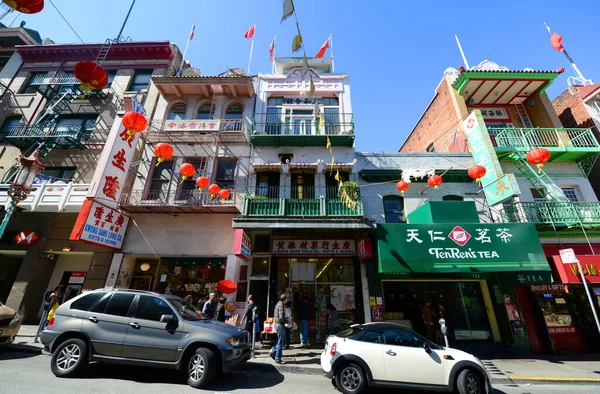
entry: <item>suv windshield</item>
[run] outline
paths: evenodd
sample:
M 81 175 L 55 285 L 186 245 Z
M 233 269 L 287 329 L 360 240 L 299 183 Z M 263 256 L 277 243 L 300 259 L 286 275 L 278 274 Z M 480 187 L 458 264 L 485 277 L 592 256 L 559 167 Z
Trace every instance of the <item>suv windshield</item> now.
M 180 298 L 176 297 L 171 297 L 167 299 L 171 305 L 177 309 L 177 310 L 185 320 L 196 321 L 201 320 L 205 320 L 205 317 L 191 304 Z

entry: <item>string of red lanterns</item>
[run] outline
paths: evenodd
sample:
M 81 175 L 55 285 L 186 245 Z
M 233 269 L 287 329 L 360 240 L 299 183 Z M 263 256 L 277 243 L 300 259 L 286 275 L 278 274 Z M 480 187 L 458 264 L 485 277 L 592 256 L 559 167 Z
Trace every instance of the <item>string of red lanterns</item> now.
M 172 146 L 166 143 L 160 143 L 156 145 L 155 144 L 154 151 L 156 156 L 158 157 L 156 166 L 157 166 L 162 162 L 169 159 L 173 156 L 174 152 L 174 150 Z
M 436 174 L 435 174 L 431 176 L 430 176 L 427 181 L 429 186 L 433 187 L 434 189 L 438 189 L 439 187 L 443 182 L 442 177 Z
M 181 183 L 182 183 L 188 178 L 193 176 L 196 170 L 194 166 L 189 163 L 185 163 L 180 166 L 180 174 L 182 175 L 182 179 Z
M 135 133 L 141 132 L 145 130 L 148 126 L 148 122 L 146 118 L 141 114 L 133 111 L 128 111 L 123 117 L 122 122 L 127 132 L 128 136 L 128 142 L 134 139 Z
M 219 195 L 221 198 L 222 202 L 223 202 L 230 197 L 230 191 L 226 189 L 222 189 L 219 193 Z
M 201 191 L 208 186 L 210 182 L 207 176 L 201 176 L 196 179 L 196 184 L 198 187 L 199 192 L 203 192 Z
M 538 169 L 538 173 L 540 173 L 541 169 L 544 165 L 551 157 L 550 153 L 547 149 L 543 148 L 535 148 L 526 154 L 526 159 L 528 163 L 537 165 Z
M 108 82 L 108 75 L 104 69 L 99 65 L 92 61 L 84 60 L 75 64 L 74 69 L 74 75 L 80 83 L 80 89 L 85 93 L 92 89 L 102 89 Z
M 210 194 L 210 198 L 212 199 L 213 198 L 220 193 L 221 189 L 220 188 L 217 184 L 211 184 L 208 189 Z
M 406 189 L 407 191 L 410 185 L 408 182 L 403 181 L 399 181 L 396 185 L 396 188 L 400 191 L 402 196 L 404 196 Z
M 481 184 L 481 178 L 485 175 L 487 171 L 485 167 L 480 165 L 474 165 L 468 169 L 468 175 L 473 179 L 475 179 L 478 184 Z

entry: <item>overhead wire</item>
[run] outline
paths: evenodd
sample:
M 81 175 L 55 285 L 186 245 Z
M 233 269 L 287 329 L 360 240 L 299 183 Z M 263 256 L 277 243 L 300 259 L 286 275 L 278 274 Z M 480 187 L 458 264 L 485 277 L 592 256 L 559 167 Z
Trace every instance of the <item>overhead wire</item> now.
M 79 39 L 81 42 L 81 43 L 85 44 L 84 40 L 81 37 L 75 30 L 71 24 L 70 24 L 66 18 L 57 7 L 52 0 L 49 0 L 51 4 L 55 9 L 61 17 L 70 28 L 73 32 Z

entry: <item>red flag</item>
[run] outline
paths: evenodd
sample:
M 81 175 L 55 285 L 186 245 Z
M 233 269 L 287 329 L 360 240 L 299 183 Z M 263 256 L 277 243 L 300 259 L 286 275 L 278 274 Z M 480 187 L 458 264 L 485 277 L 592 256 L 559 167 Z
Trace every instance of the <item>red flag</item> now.
M 244 35 L 245 38 L 248 39 L 252 38 L 254 33 L 255 28 L 254 24 Z
M 322 58 L 324 55 L 326 51 L 329 47 L 329 38 L 328 38 L 325 43 L 324 43 L 315 57 L 318 58 Z
M 557 33 L 553 33 L 550 38 L 550 42 L 553 48 L 560 52 L 564 52 L 564 48 L 562 44 L 563 37 Z

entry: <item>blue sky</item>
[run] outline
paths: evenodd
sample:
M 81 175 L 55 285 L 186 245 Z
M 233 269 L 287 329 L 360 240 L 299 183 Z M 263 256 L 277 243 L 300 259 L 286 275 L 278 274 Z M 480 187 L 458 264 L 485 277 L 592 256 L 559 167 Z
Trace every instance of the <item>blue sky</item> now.
M 397 151 L 433 96 L 434 90 L 447 67 L 458 67 L 463 63 L 453 36 L 458 34 L 470 65 L 474 66 L 486 58 L 513 69 L 553 70 L 563 66 L 566 70 L 547 91 L 551 99 L 565 89 L 567 76 L 574 75 L 563 54 L 552 49 L 543 21 L 564 37 L 563 43 L 586 77 L 600 83 L 600 53 L 597 49 L 597 27 L 600 4 L 597 0 L 507 0 L 500 2 L 462 2 L 435 0 L 406 1 L 390 0 L 367 1 L 349 0 L 296 0 L 296 7 L 307 55 L 314 56 L 329 35 L 333 34 L 336 70 L 350 73 L 353 110 L 356 124 L 356 149 L 362 151 Z M 169 40 L 184 48 L 193 20 L 197 21 L 195 37 L 191 43 L 186 58 L 205 75 L 211 75 L 232 67 L 247 68 L 250 44 L 242 35 L 256 21 L 255 45 L 251 74 L 270 71 L 268 48 L 273 36 L 277 34 L 277 56 L 290 56 L 295 27 L 293 18 L 280 23 L 282 0 L 137 0 L 124 34 L 136 41 Z M 116 36 L 130 4 L 130 0 L 52 0 L 85 42 L 100 42 Z M 49 37 L 58 43 L 72 43 L 80 41 L 47 0 L 45 8 L 40 14 L 19 16 L 14 24 L 26 19 L 28 27 L 38 30 L 43 37 Z M 9 16 L 2 21 L 8 23 Z

